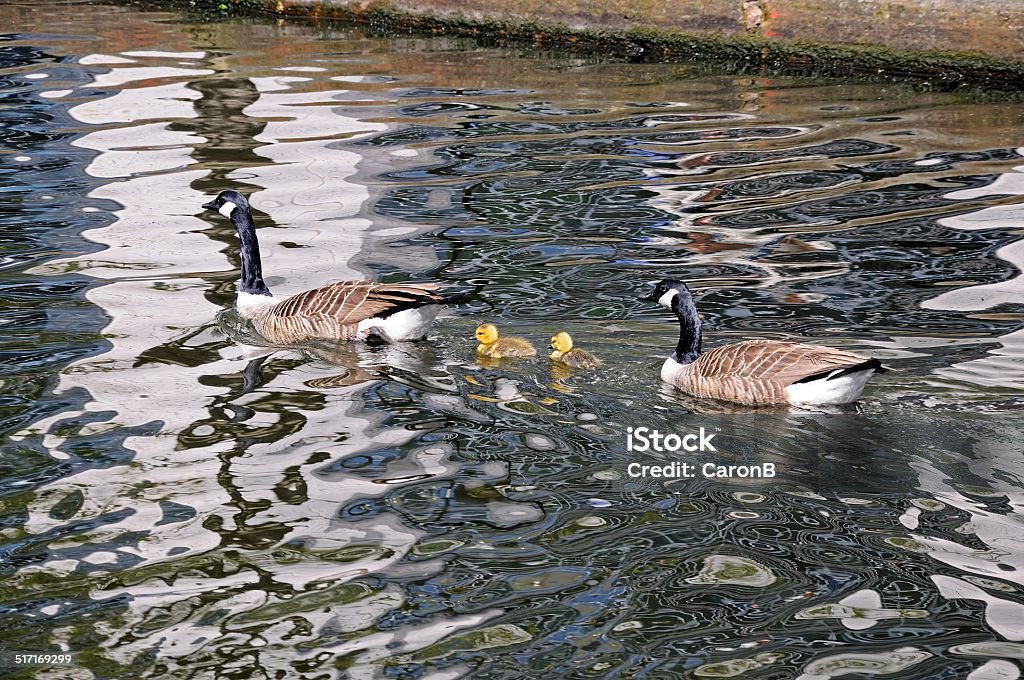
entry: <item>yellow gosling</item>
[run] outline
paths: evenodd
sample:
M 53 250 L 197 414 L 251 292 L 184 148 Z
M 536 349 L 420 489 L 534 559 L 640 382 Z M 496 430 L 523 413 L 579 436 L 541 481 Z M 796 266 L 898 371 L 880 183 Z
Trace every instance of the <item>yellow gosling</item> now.
M 536 355 L 536 349 L 528 340 L 518 337 L 500 337 L 497 328 L 492 324 L 483 324 L 476 329 L 475 336 L 479 343 L 476 351 L 479 356 L 497 359 L 506 358 L 512 358 L 531 357 Z
M 571 336 L 565 332 L 560 332 L 551 337 L 549 349 L 553 350 L 550 357 L 553 361 L 566 365 L 571 368 L 590 369 L 600 366 L 601 362 L 592 354 L 582 349 L 574 347 Z

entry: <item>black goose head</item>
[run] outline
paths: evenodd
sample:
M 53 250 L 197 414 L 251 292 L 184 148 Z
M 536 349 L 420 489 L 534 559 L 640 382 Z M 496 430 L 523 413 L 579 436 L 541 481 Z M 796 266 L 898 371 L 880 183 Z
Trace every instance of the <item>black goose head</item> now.
M 687 286 L 683 281 L 676 279 L 663 279 L 657 283 L 650 293 L 637 299 L 643 301 L 650 301 L 655 302 L 669 309 L 673 309 L 673 303 L 677 301 L 685 306 L 688 301 L 692 306 L 693 301 L 691 293 Z
M 239 291 L 247 294 L 270 296 L 270 292 L 262 278 L 262 267 L 256 231 L 248 201 L 241 193 L 233 190 L 224 190 L 214 199 L 202 205 L 205 210 L 216 211 L 228 218 L 235 227 L 241 243 L 242 276 Z
M 696 360 L 701 354 L 702 333 L 701 328 L 702 324 L 691 293 L 685 283 L 677 279 L 662 279 L 649 294 L 637 299 L 645 301 L 653 301 L 673 311 L 680 325 L 680 338 L 672 358 L 680 364 L 686 364 Z
M 230 219 L 236 208 L 241 208 L 246 211 L 249 211 L 249 204 L 246 198 L 239 192 L 232 190 L 224 190 L 216 198 L 202 205 L 204 209 L 218 212 Z

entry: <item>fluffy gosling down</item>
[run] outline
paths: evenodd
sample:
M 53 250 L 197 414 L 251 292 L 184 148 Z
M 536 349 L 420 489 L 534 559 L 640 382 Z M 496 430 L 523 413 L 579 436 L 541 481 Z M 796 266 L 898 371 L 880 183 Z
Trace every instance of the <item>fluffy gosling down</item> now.
M 722 346 L 702 354 L 701 320 L 689 289 L 681 280 L 666 279 L 659 282 L 650 294 L 638 299 L 656 302 L 673 311 L 680 325 L 680 338 L 675 351 L 665 362 L 661 371 L 661 379 L 695 397 L 728 401 L 750 405 L 828 405 L 852 403 L 858 399 L 867 381 L 875 374 L 886 370 L 878 360 L 826 347 L 770 340 L 749 340 Z
M 415 341 L 425 338 L 432 322 L 444 305 L 454 300 L 438 293 L 436 283 L 383 284 L 367 281 L 344 281 L 309 290 L 284 298 L 274 297 L 263 280 L 261 259 L 255 226 L 247 199 L 237 191 L 222 191 L 216 198 L 201 207 L 218 212 L 232 222 L 239 237 L 242 268 L 236 303 L 240 315 L 251 321 L 256 331 L 274 345 L 288 345 L 312 341 L 343 341 L 376 339 L 386 342 Z
M 536 350 L 532 344 L 524 338 L 508 336 L 500 338 L 497 328 L 492 324 L 483 324 L 476 329 L 475 336 L 479 343 L 477 350 L 479 356 L 496 359 L 509 358 L 531 357 L 536 355 Z
M 594 369 L 602 364 L 592 353 L 574 346 L 572 338 L 567 332 L 560 332 L 552 336 L 549 347 L 552 351 L 550 358 L 554 361 L 565 365 L 571 368 L 586 369 Z

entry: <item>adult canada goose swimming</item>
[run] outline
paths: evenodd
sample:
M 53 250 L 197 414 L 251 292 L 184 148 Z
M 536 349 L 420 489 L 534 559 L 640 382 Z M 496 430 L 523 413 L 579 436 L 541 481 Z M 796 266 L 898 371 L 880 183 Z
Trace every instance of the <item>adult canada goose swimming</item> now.
M 571 336 L 566 332 L 560 332 L 552 336 L 549 347 L 552 351 L 550 358 L 554 361 L 565 365 L 571 368 L 590 369 L 600 366 L 601 362 L 590 352 L 574 346 Z
M 286 345 L 310 341 L 344 341 L 374 338 L 387 342 L 421 340 L 425 337 L 432 322 L 448 299 L 436 293 L 437 285 L 428 283 L 384 284 L 365 281 L 344 281 L 305 291 L 284 299 L 274 297 L 264 282 L 257 236 L 248 200 L 238 192 L 227 190 L 201 207 L 217 212 L 230 219 L 237 231 L 241 246 L 242 273 L 235 304 L 242 317 L 250 319 L 256 331 L 272 344 Z
M 650 294 L 639 299 L 657 302 L 675 313 L 680 325 L 680 338 L 675 351 L 665 362 L 661 371 L 661 379 L 696 397 L 724 400 L 750 405 L 792 404 L 797 405 L 826 405 L 850 403 L 857 400 L 873 373 L 885 371 L 879 360 L 825 347 L 770 340 L 744 341 L 701 352 L 701 321 L 689 289 L 681 280 L 666 279 L 659 282 Z
M 480 343 L 477 348 L 477 355 L 494 359 L 531 357 L 536 355 L 536 350 L 532 344 L 524 338 L 506 336 L 501 338 L 497 329 L 493 324 L 487 324 L 479 325 L 475 332 L 475 337 Z

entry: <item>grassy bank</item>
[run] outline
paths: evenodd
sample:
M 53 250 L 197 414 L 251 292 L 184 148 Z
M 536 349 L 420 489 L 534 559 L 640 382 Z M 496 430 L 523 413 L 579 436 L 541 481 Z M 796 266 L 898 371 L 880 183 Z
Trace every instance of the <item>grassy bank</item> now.
M 948 51 L 898 50 L 876 46 L 840 44 L 763 37 L 758 34 L 687 32 L 645 26 L 611 27 L 573 27 L 558 22 L 489 18 L 456 12 L 408 11 L 384 1 L 365 3 L 292 0 L 137 0 L 130 4 L 185 9 L 207 19 L 237 15 L 264 15 L 357 23 L 383 33 L 412 32 L 469 36 L 489 45 L 523 45 L 644 62 L 696 62 L 767 75 L 793 74 L 914 80 L 923 88 L 947 90 L 965 87 L 977 87 L 1006 90 L 1024 90 L 1024 62 L 965 52 Z

